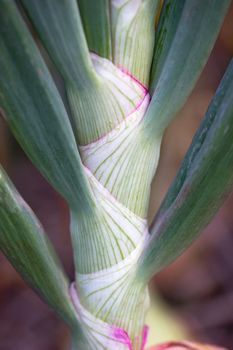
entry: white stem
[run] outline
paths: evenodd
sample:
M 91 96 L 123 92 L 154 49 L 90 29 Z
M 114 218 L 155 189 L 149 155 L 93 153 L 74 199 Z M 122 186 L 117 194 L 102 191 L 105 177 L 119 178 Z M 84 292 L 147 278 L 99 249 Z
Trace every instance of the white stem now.
M 149 300 L 147 287 L 137 282 L 135 278 L 135 269 L 147 237 L 147 220 L 145 219 L 149 198 L 151 180 L 158 163 L 160 140 L 156 140 L 153 144 L 147 142 L 141 132 L 141 125 L 150 100 L 150 97 L 145 87 L 135 79 L 114 66 L 106 60 L 94 56 L 95 66 L 100 75 L 105 79 L 111 92 L 125 114 L 123 120 L 112 130 L 98 139 L 86 145 L 79 147 L 84 168 L 96 201 L 96 206 L 93 214 L 87 217 L 75 212 L 71 213 L 73 247 L 75 251 L 76 279 L 76 287 L 72 286 L 71 295 L 80 321 L 87 338 L 90 350 L 95 349 L 101 350 L 128 349 L 140 350 L 143 342 L 143 331 L 145 314 L 149 304 Z M 129 107 L 132 102 L 133 106 L 128 114 Z M 121 90 L 117 90 L 117 86 L 121 86 Z

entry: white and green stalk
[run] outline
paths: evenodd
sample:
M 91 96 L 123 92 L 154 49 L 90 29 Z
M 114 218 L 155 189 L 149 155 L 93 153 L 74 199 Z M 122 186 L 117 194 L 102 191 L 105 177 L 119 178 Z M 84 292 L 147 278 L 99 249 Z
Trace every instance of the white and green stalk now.
M 180 221 L 194 225 L 194 217 L 189 218 L 185 203 L 192 203 L 193 198 L 197 199 L 196 218 L 206 201 L 199 201 L 193 194 L 179 205 L 179 190 L 182 194 L 182 180 L 193 179 L 194 191 L 201 185 L 203 178 L 210 175 L 202 158 L 215 159 L 214 147 L 218 146 L 219 153 L 225 146 L 221 143 L 223 128 L 215 138 L 215 131 L 219 124 L 226 126 L 233 117 L 230 79 L 232 72 L 231 65 L 221 86 L 226 96 L 224 100 L 217 96 L 213 103 L 220 116 L 220 121 L 213 120 L 213 112 L 207 113 L 204 129 L 211 130 L 200 139 L 212 147 L 207 148 L 207 155 L 200 151 L 195 159 L 196 140 L 190 152 L 196 172 L 194 178 L 192 164 L 187 172 L 187 160 L 183 166 L 185 176 L 178 176 L 149 233 L 147 215 L 151 181 L 157 168 L 163 131 L 190 93 L 208 57 L 229 4 L 228 0 L 219 1 L 207 0 L 165 0 L 156 35 L 153 23 L 159 8 L 159 0 L 102 0 L 99 5 L 93 0 L 44 0 L 21 0 L 22 6 L 33 23 L 45 47 L 63 78 L 72 116 L 68 116 L 61 99 L 39 52 L 16 6 L 12 1 L 2 0 L 0 15 L 0 102 L 10 126 L 27 154 L 50 182 L 65 198 L 70 208 L 72 241 L 75 267 L 75 281 L 69 285 L 57 258 L 44 242 L 44 238 L 36 239 L 37 230 L 41 232 L 33 215 L 21 206 L 11 214 L 11 203 L 15 208 L 19 195 L 9 189 L 9 181 L 4 173 L 0 174 L 0 200 L 3 204 L 0 214 L 0 247 L 20 272 L 42 295 L 48 304 L 52 306 L 70 327 L 72 334 L 72 350 L 143 350 L 146 342 L 147 329 L 144 324 L 146 312 L 149 306 L 148 283 L 151 276 L 187 246 L 215 212 L 205 211 L 197 231 L 194 226 L 190 235 L 182 229 L 176 234 Z M 233 180 L 231 168 L 223 166 L 225 174 L 219 190 L 206 197 L 220 205 L 222 196 L 228 192 Z M 38 278 L 31 253 L 24 259 L 26 247 L 37 255 L 41 265 L 41 273 Z M 23 234 L 23 244 L 16 256 L 14 252 L 19 243 L 17 222 L 21 223 L 19 229 Z M 184 242 L 173 251 L 170 243 L 175 240 L 173 233 Z M 227 162 L 233 158 L 233 151 L 228 147 Z M 227 129 L 225 141 L 230 143 L 231 129 Z M 192 26 L 187 24 L 190 15 L 192 19 Z M 54 298 L 54 288 L 59 290 Z
M 147 90 L 133 78 L 120 70 L 107 61 L 94 56 L 94 65 L 97 69 L 98 74 L 105 79 L 105 83 L 118 103 L 121 107 L 124 119 L 115 128 L 95 141 L 79 147 L 83 166 L 96 200 L 96 206 L 93 216 L 80 216 L 77 212 L 72 212 L 71 221 L 71 229 L 76 259 L 76 288 L 84 312 L 89 312 L 88 320 L 97 325 L 105 323 L 102 329 L 102 344 L 95 348 L 102 349 L 127 349 L 130 343 L 136 349 L 140 349 L 145 313 L 148 306 L 148 293 L 145 285 L 137 282 L 135 278 L 135 267 L 148 235 L 146 215 L 148 203 L 150 185 L 159 156 L 155 154 L 155 143 L 150 145 L 144 138 L 140 128 L 150 100 Z M 115 346 L 111 337 L 111 346 L 106 346 L 106 342 L 110 335 L 115 338 Z M 148 169 L 145 177 L 144 170 L 147 165 Z M 81 315 L 83 310 L 79 308 Z M 119 333 L 119 339 L 115 336 Z M 134 162 L 137 156 L 138 161 Z
M 146 285 L 137 282 L 135 278 L 135 267 L 148 235 L 146 216 L 150 190 L 150 185 L 158 160 L 159 155 L 160 139 L 153 142 L 146 140 L 141 130 L 141 126 L 150 101 L 148 90 L 142 83 L 148 82 L 149 70 L 150 65 L 146 63 L 147 71 L 140 71 L 145 76 L 140 83 L 140 76 L 135 76 L 131 72 L 131 68 L 136 72 L 134 63 L 129 60 L 126 65 L 127 57 L 137 57 L 134 51 L 137 47 L 135 37 L 131 32 L 135 27 L 130 23 L 138 20 L 138 12 L 145 10 L 143 5 L 138 2 L 135 13 L 128 9 L 130 2 L 124 4 L 115 2 L 112 11 L 116 11 L 115 4 L 119 13 L 115 15 L 116 26 L 120 28 L 125 27 L 126 31 L 115 31 L 113 50 L 114 63 L 93 53 L 92 60 L 98 78 L 97 87 L 94 91 L 94 114 L 91 110 L 93 106 L 90 96 L 85 101 L 74 87 L 68 88 L 68 94 L 73 115 L 80 130 L 81 138 L 77 135 L 82 162 L 97 203 L 94 215 L 87 217 L 80 217 L 79 213 L 72 212 L 71 229 L 75 254 L 76 270 L 76 303 L 79 299 L 79 311 L 81 316 L 88 312 L 87 318 L 83 319 L 84 328 L 89 329 L 88 339 L 94 338 L 89 348 L 108 349 L 140 349 L 143 341 L 143 333 L 145 314 L 148 307 L 148 293 Z M 152 19 L 150 26 L 151 37 L 153 41 L 153 26 L 154 10 L 150 8 L 150 15 Z M 119 43 L 124 47 L 133 47 L 130 52 L 118 51 Z M 150 51 L 146 57 L 152 59 L 152 44 L 148 41 L 148 47 Z M 99 325 L 102 340 L 97 331 L 93 332 L 93 324 Z M 88 134 L 87 142 L 82 145 L 84 134 Z M 130 46 L 123 44 L 128 40 L 132 41 Z M 142 24 L 144 28 L 145 14 L 144 14 Z M 127 33 L 124 38 L 121 33 Z M 145 167 L 149 168 L 145 174 Z

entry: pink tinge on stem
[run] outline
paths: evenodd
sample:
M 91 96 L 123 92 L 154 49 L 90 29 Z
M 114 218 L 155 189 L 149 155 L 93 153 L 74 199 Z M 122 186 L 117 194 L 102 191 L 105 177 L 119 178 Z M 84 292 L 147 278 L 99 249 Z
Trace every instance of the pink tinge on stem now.
M 79 299 L 77 291 L 74 283 L 72 283 L 70 289 L 70 293 L 71 299 L 73 303 L 77 313 L 77 317 L 80 322 L 80 326 L 83 328 L 84 332 L 88 338 L 96 340 L 99 345 L 98 349 L 101 349 L 101 345 L 103 349 L 126 350 L 133 350 L 132 342 L 127 332 L 123 329 L 114 325 L 108 324 L 92 315 L 90 312 L 83 307 Z
M 227 350 L 227 349 L 220 347 L 215 346 L 213 345 L 203 344 L 186 341 L 180 342 L 176 341 L 172 342 L 168 342 L 157 345 L 146 350 Z
M 93 141 L 87 144 L 79 146 L 81 150 L 87 150 L 91 148 L 91 150 L 93 146 L 100 145 L 108 138 L 115 134 L 117 129 L 117 132 L 125 128 L 126 121 L 131 121 L 131 120 L 137 124 L 135 125 L 140 124 L 140 123 L 143 119 L 145 115 L 145 113 L 151 99 L 149 93 L 148 93 L 143 96 L 143 97 L 138 103 L 135 108 L 131 110 L 129 114 L 126 115 L 124 120 L 118 124 L 115 128 Z M 137 118 L 135 118 L 135 117 L 135 113 L 139 112 L 139 116 L 136 116 Z
M 120 328 L 113 326 L 113 333 L 116 338 L 120 342 L 121 342 L 127 345 L 129 349 L 129 350 L 133 350 L 132 342 L 131 341 L 127 332 L 124 330 Z M 142 339 L 141 350 L 145 350 L 145 346 L 147 342 L 149 330 L 149 328 L 146 324 L 143 329 Z
M 142 339 L 141 350 L 145 350 L 146 343 L 147 343 L 149 332 L 149 328 L 146 324 L 143 329 Z
M 134 81 L 138 84 L 147 92 L 149 91 L 148 87 L 146 86 L 139 80 L 126 68 L 122 66 L 118 65 L 117 67 L 125 74 L 127 75 Z
M 133 350 L 132 343 L 128 334 L 124 329 L 114 326 L 112 326 L 112 334 L 116 341 L 120 342 L 126 345 L 127 345 L 129 350 Z

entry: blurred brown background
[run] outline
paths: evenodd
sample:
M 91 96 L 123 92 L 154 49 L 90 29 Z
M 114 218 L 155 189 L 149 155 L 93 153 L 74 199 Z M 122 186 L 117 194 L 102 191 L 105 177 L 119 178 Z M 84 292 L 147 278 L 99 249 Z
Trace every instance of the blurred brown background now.
M 206 228 L 201 237 L 187 252 L 168 268 L 155 277 L 152 286 L 157 288 L 170 306 L 184 321 L 192 335 L 197 340 L 219 344 L 233 350 L 233 194 L 228 200 L 210 225 Z M 68 343 L 68 333 L 66 328 L 56 317 L 25 284 L 4 257 L 0 253 L 0 350 L 64 350 Z M 167 131 L 162 146 L 162 154 L 158 170 L 153 184 L 149 217 L 151 218 L 156 210 L 176 172 L 183 157 L 216 89 L 230 59 L 233 55 L 233 7 L 232 5 L 216 44 L 206 67 L 195 89 L 184 107 Z M 52 189 L 28 160 L 14 140 L 1 116 L 0 119 L 0 162 L 4 165 L 19 191 L 39 217 L 55 246 L 71 278 L 73 274 L 73 268 L 69 232 L 69 219 L 67 207 L 63 200 Z

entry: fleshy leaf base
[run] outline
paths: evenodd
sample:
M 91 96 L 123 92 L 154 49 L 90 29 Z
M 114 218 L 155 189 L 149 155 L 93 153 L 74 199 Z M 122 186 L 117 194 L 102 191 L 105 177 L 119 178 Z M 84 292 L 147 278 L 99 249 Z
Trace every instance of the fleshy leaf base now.
M 92 350 L 129 350 L 133 350 L 133 345 L 129 336 L 127 332 L 122 328 L 107 323 L 99 319 L 94 316 L 83 307 L 79 299 L 76 288 L 74 282 L 70 289 L 70 295 L 74 305 L 77 313 L 77 317 L 79 321 L 83 326 L 83 332 L 87 339 L 87 349 Z M 148 327 L 144 326 L 143 330 L 142 339 L 142 343 L 139 350 L 144 350 L 147 339 L 148 331 Z M 79 348 L 78 340 L 74 341 L 72 346 L 72 350 L 78 350 Z

